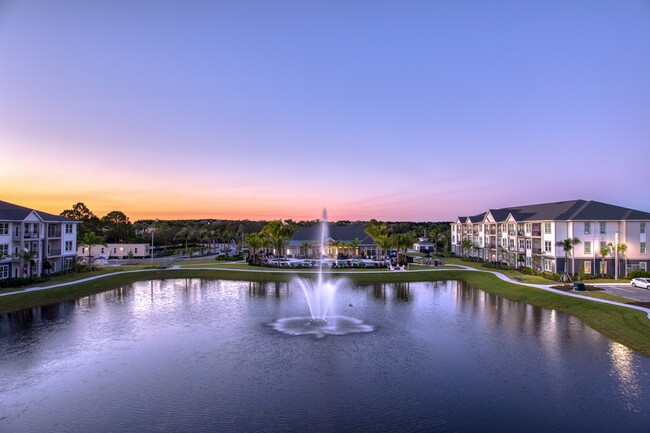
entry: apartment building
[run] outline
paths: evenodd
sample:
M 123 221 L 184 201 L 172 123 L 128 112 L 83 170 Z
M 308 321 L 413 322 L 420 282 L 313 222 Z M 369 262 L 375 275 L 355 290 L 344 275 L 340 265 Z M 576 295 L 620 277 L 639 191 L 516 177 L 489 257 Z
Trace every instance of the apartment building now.
M 460 217 L 451 225 L 452 251 L 459 255 L 474 257 L 493 262 L 502 262 L 514 266 L 521 266 L 551 272 L 562 273 L 566 270 L 571 274 L 577 274 L 581 267 L 586 274 L 626 275 L 631 270 L 648 270 L 650 259 L 648 255 L 646 230 L 650 227 L 650 213 L 590 200 L 573 200 L 567 201 L 494 209 L 472 216 Z M 568 254 L 556 243 L 576 237 L 580 242 Z M 603 257 L 603 250 L 607 251 Z
M 74 267 L 76 258 L 76 238 L 78 221 L 6 202 L 0 200 L 0 279 L 40 276 L 44 273 L 54 273 Z
M 151 257 L 150 245 L 146 243 L 108 243 L 104 245 L 93 245 L 90 252 L 90 257 L 103 257 L 120 259 L 131 258 L 140 258 Z M 81 257 L 88 257 L 89 253 L 88 249 L 88 245 L 80 244 L 77 248 L 77 255 Z

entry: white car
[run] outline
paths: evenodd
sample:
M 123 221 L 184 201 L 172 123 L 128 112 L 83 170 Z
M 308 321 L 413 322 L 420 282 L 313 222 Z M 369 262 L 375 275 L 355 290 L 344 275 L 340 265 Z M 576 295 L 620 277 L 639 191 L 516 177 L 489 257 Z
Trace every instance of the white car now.
M 646 278 L 636 278 L 631 281 L 631 286 L 636 287 L 644 288 L 646 289 L 650 289 L 650 279 Z

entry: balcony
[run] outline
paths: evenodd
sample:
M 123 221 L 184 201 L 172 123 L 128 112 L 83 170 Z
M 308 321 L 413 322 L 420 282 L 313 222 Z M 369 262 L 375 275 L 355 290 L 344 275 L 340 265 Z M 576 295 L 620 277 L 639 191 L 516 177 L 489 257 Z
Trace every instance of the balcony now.
M 48 230 L 48 238 L 60 238 L 62 233 L 60 229 L 58 230 Z
M 541 230 L 532 230 L 532 236 L 540 237 L 541 235 Z
M 48 256 L 60 256 L 61 254 L 61 249 L 50 249 L 48 253 Z
M 25 232 L 23 238 L 26 239 L 35 238 L 39 238 L 39 232 Z

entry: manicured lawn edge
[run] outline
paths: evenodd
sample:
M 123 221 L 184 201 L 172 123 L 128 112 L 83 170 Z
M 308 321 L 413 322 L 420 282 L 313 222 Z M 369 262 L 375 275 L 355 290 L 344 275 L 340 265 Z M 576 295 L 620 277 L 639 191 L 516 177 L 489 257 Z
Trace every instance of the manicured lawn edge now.
M 481 290 L 510 300 L 555 310 L 577 317 L 589 326 L 606 336 L 645 355 L 650 357 L 650 320 L 645 312 L 628 308 L 570 297 L 531 287 L 505 282 L 490 273 L 458 270 L 440 270 L 428 272 L 401 272 L 342 274 L 337 275 L 358 284 L 457 280 L 464 281 Z M 95 280 L 41 291 L 21 293 L 0 298 L 0 315 L 25 308 L 36 307 L 76 298 L 116 288 L 137 281 L 156 279 L 195 278 L 238 280 L 242 281 L 281 282 L 289 281 L 297 276 L 315 278 L 315 274 L 311 273 L 306 274 L 281 272 L 275 273 L 261 273 L 223 270 L 186 269 L 155 270 L 111 275 Z

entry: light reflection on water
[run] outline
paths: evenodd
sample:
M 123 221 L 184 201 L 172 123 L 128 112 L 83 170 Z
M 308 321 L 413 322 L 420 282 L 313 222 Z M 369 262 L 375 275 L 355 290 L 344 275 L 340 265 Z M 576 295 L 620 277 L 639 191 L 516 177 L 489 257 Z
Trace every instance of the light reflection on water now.
M 424 283 L 380 284 L 340 289 L 337 300 L 337 313 L 364 321 L 375 328 L 371 333 L 319 338 L 282 335 L 266 326 L 278 319 L 307 315 L 308 307 L 300 288 L 290 283 L 265 283 L 180 279 L 144 282 L 72 301 L 3 316 L 0 320 L 0 431 L 363 431 L 647 431 L 650 396 L 650 360 L 604 337 L 573 318 L 551 311 L 508 301 L 458 283 Z

